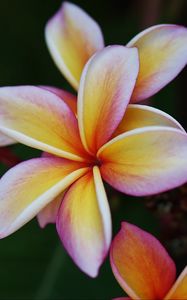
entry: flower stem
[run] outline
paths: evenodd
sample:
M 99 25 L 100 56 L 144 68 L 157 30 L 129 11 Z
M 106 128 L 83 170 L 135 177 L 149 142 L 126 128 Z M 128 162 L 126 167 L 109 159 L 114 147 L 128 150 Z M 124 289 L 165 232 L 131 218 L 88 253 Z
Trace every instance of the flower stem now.
M 60 272 L 64 259 L 63 250 L 61 245 L 58 245 L 52 257 L 51 261 L 50 261 L 43 279 L 41 284 L 36 294 L 35 299 L 36 300 L 45 300 L 52 299 L 52 294 L 56 280 Z

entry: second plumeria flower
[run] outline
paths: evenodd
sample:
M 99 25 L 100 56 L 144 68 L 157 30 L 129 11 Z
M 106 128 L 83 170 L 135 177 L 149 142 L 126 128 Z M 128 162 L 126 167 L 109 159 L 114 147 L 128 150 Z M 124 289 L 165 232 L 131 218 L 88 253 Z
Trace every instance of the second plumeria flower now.
M 98 274 L 98 270 L 108 252 L 111 240 L 111 220 L 109 206 L 102 179 L 121 192 L 132 195 L 139 196 L 154 194 L 180 185 L 187 181 L 187 135 L 178 122 L 168 115 L 154 108 L 137 105 L 128 105 L 135 85 L 139 69 L 138 52 L 136 48 L 128 48 L 121 46 L 112 46 L 103 49 L 92 57 L 86 65 L 81 76 L 77 106 L 77 117 L 74 111 L 75 107 L 65 93 L 64 101 L 53 93 L 43 88 L 29 86 L 19 87 L 5 87 L 0 89 L 0 132 L 17 141 L 45 152 L 44 156 L 21 163 L 6 173 L 0 181 L 0 234 L 1 238 L 8 236 L 37 215 L 42 226 L 49 222 L 56 220 L 58 233 L 66 249 L 77 265 L 90 276 L 94 277 Z
M 156 300 L 160 299 L 171 300 L 187 300 L 187 265 L 176 280 L 176 267 L 174 262 L 165 249 L 155 237 L 135 226 L 125 222 L 123 222 L 120 232 L 117 234 L 112 243 L 110 253 L 111 264 L 114 275 L 121 286 L 130 298 L 126 297 L 117 298 L 113 300 L 131 300 L 129 299 L 138 300 L 140 299 L 145 300 Z

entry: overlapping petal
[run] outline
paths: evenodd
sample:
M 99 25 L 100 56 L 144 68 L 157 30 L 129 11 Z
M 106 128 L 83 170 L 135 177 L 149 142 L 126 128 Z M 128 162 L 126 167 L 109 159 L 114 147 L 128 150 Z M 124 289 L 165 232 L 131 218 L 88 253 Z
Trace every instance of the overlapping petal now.
M 3 134 L 0 132 L 0 147 L 11 145 L 16 143 L 16 141 Z
M 70 108 L 75 115 L 77 114 L 77 97 L 73 94 L 62 89 L 56 87 L 46 86 L 40 86 L 43 88 L 54 93 L 55 94 L 65 102 Z
M 147 98 L 153 95 L 157 92 L 173 79 L 174 79 L 187 63 L 187 28 L 180 26 L 167 24 L 165 25 L 157 25 L 149 28 L 145 30 L 133 38 L 127 45 L 129 47 L 137 47 L 139 52 L 140 60 L 140 69 L 137 81 L 131 100 L 132 103 L 137 102 Z
M 74 261 L 79 267 L 83 271 L 92 277 L 97 276 L 98 270 L 108 251 L 111 239 L 111 225 L 110 212 L 106 195 L 98 167 L 94 167 L 93 172 L 92 170 L 75 182 L 66 193 L 59 211 L 59 214 L 57 220 L 57 230 L 64 246 Z
M 38 213 L 37 218 L 39 224 L 41 228 L 44 228 L 47 224 L 51 223 L 55 223 L 59 208 L 63 198 L 64 192 L 63 192 L 52 201 L 46 206 Z
M 30 220 L 51 201 L 54 199 L 73 182 L 85 173 L 87 169 L 83 163 L 75 162 L 59 158 L 37 158 L 24 162 L 23 162 L 11 169 L 1 178 L 0 183 L 0 237 L 2 238 L 14 232 Z
M 105 48 L 94 56 L 90 60 L 85 67 L 82 74 L 80 84 L 78 95 L 78 117 L 80 132 L 83 144 L 91 153 L 95 153 L 111 136 L 114 131 L 123 117 L 126 108 L 132 93 L 138 72 L 138 54 L 136 49 L 131 49 L 121 46 L 110 46 Z
M 0 88 L 0 131 L 18 141 L 29 146 L 66 158 L 76 160 L 84 160 L 82 156 L 86 157 L 86 155 L 81 142 L 78 129 L 77 119 L 68 106 L 54 94 L 41 88 L 29 86 L 23 86 L 21 87 L 10 87 Z
M 184 131 L 184 130 L 180 124 L 173 118 L 169 115 L 158 109 L 149 106 L 143 105 L 134 104 L 128 106 L 124 116 L 122 120 L 113 135 L 113 137 L 117 136 L 128 131 L 138 128 L 142 128 L 148 126 L 164 126 L 176 128 L 181 130 Z
M 187 267 L 185 267 L 185 268 L 178 278 L 177 280 L 167 295 L 164 299 L 169 300 L 186 300 L 187 298 Z
M 104 43 L 102 34 L 100 28 L 96 22 L 87 14 L 83 10 L 77 6 L 68 2 L 64 2 L 61 8 L 55 15 L 48 23 L 46 27 L 46 39 L 48 47 L 53 58 L 57 66 L 74 88 L 77 89 L 79 84 L 80 77 L 84 66 L 90 57 L 97 51 L 104 47 Z
M 159 299 L 163 299 L 175 280 L 175 265 L 174 263 L 158 240 L 148 233 L 133 225 L 124 222 L 120 231 L 114 239 L 111 246 L 110 255 L 112 269 L 115 276 L 121 286 L 132 299 L 147 299 L 152 300 Z
M 101 148 L 98 152 L 98 157 L 102 164 L 100 169 L 103 178 L 116 189 L 128 194 L 138 196 L 143 196 L 157 193 L 179 186 L 187 181 L 187 134 L 180 130 L 174 128 L 160 127 L 153 127 L 155 126 L 131 130 L 116 137 Z

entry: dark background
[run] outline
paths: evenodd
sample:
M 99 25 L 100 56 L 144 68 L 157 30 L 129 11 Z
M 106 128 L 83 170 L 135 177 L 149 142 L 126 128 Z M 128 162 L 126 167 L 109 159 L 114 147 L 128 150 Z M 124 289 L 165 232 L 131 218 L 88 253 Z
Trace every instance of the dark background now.
M 0 242 L 0 300 L 20 300 L 33 299 L 37 300 L 78 299 L 110 299 L 124 294 L 113 277 L 108 261 L 103 265 L 98 279 L 91 279 L 79 271 L 70 259 L 61 246 L 56 233 L 55 226 L 50 225 L 42 231 L 38 226 L 37 221 L 33 220 L 16 233 Z M 58 86 L 71 91 L 70 87 L 55 66 L 47 49 L 44 38 L 44 28 L 47 21 L 56 11 L 61 4 L 61 0 L 35 0 L 31 1 L 19 0 L 0 0 L 0 86 L 29 84 Z M 77 4 L 87 11 L 100 25 L 104 34 L 106 45 L 113 44 L 125 44 L 136 34 L 141 30 L 154 24 L 163 23 L 173 23 L 187 25 L 187 0 L 181 0 L 144 0 L 118 0 L 112 1 L 80 0 L 72 2 Z M 114 226 L 114 232 L 119 231 L 121 220 L 127 220 L 151 232 L 159 237 L 159 219 L 146 207 L 143 199 L 137 199 L 120 194 L 112 194 L 109 189 L 108 194 L 111 207 Z M 184 70 L 173 82 L 151 99 L 152 105 L 162 109 L 175 117 L 187 128 L 187 70 Z M 10 147 L 22 160 L 37 156 L 41 153 L 22 145 L 17 145 Z M 4 164 L 0 164 L 0 174 L 2 175 L 7 168 Z M 178 265 L 178 272 L 186 262 L 183 258 Z

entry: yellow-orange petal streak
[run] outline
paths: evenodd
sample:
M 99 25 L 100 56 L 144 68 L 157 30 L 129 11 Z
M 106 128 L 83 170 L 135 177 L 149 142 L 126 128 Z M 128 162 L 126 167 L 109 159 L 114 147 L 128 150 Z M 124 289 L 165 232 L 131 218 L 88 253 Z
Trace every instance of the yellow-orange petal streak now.
M 2 238 L 14 232 L 38 214 L 48 203 L 54 199 L 71 184 L 86 172 L 87 169 L 84 164 L 59 158 L 36 158 L 19 164 L 7 172 L 0 180 L 0 237 Z
M 94 170 L 89 172 L 74 183 L 66 193 L 61 205 L 57 219 L 57 229 L 62 242 L 69 254 L 82 271 L 92 277 L 97 276 L 99 268 L 106 256 L 110 245 L 111 237 L 111 223 L 110 212 L 106 195 L 98 168 L 94 166 Z
M 19 142 L 38 149 L 63 157 L 70 159 L 82 161 L 86 155 L 80 140 L 77 119 L 65 102 L 54 94 L 42 88 L 31 86 L 21 86 L 17 87 L 6 87 L 0 88 L 0 131 Z
M 123 222 L 120 232 L 115 237 L 111 245 L 110 256 L 111 265 L 114 275 L 121 286 L 132 299 L 147 299 L 152 300 L 159 299 L 163 299 L 166 294 L 172 285 L 175 279 L 176 272 L 174 263 L 164 248 L 157 239 L 150 234 L 131 224 Z
M 110 46 L 105 48 L 92 57 L 85 67 L 82 74 L 80 84 L 78 95 L 78 119 L 81 138 L 84 145 L 91 153 L 95 153 L 103 144 L 107 142 L 122 119 L 131 96 L 138 72 L 139 65 L 138 60 L 138 54 L 137 49 L 131 49 L 121 46 Z
M 167 295 L 164 299 L 167 300 L 186 300 L 187 298 L 187 266 L 186 266 L 182 273 L 179 276 L 177 280 Z
M 187 62 L 187 28 L 181 26 L 166 24 L 158 25 L 149 28 L 140 33 L 131 40 L 127 45 L 129 47 L 137 47 L 139 52 L 140 62 L 140 69 L 138 77 L 131 101 L 133 103 L 143 100 L 153 95 L 170 82 L 173 78 L 177 76 L 179 72 L 183 69 Z
M 74 4 L 66 2 L 64 2 L 61 8 L 55 15 L 48 23 L 46 27 L 46 41 L 51 54 L 57 66 L 62 73 L 75 89 L 77 89 L 79 84 L 80 77 L 84 66 L 90 57 L 97 51 L 104 47 L 104 43 L 102 33 L 97 23 L 86 13 L 80 8 Z
M 187 181 L 187 134 L 180 130 L 173 128 L 166 127 L 150 126 L 129 131 L 118 136 L 103 146 L 98 152 L 98 157 L 101 162 L 101 174 L 104 179 L 115 188 L 125 193 L 136 196 L 143 196 L 158 193 L 179 186 Z
M 128 106 L 124 116 L 118 127 L 114 133 L 113 136 L 114 137 L 126 132 L 137 128 L 141 128 L 149 126 L 163 126 L 176 128 L 181 130 L 184 131 L 184 130 L 180 124 L 173 118 L 169 115 L 155 108 L 149 106 L 143 105 L 133 104 L 128 105 Z

